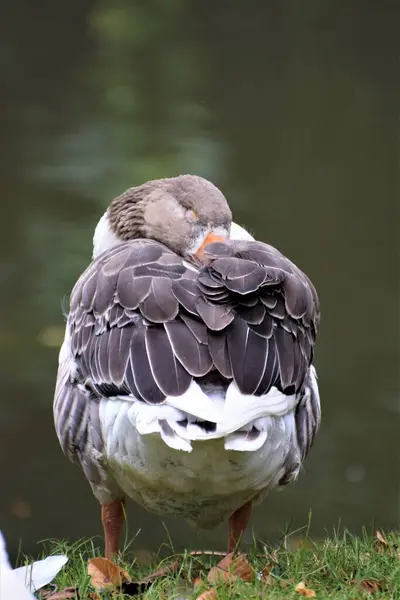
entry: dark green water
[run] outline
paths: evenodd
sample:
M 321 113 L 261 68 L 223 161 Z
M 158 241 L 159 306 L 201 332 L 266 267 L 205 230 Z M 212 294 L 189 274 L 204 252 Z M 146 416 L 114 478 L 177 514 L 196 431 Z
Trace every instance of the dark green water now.
M 238 223 L 246 224 L 257 237 L 277 246 L 311 276 L 321 297 L 322 323 L 316 357 L 323 407 L 323 428 L 297 485 L 280 494 L 272 494 L 256 511 L 253 524 L 259 538 L 275 540 L 290 522 L 292 528 L 304 526 L 312 509 L 312 531 L 317 537 L 341 523 L 355 531 L 373 522 L 388 529 L 398 526 L 399 434 L 399 281 L 395 186 L 398 165 L 399 43 L 396 39 L 400 21 L 398 2 L 328 0 L 299 2 L 158 0 L 145 2 L 72 0 L 68 2 L 3 0 L 0 24 L 0 196 L 1 352 L 0 437 L 0 525 L 14 551 L 22 538 L 25 551 L 35 552 L 37 540 L 59 536 L 90 536 L 101 532 L 99 508 L 81 472 L 63 457 L 53 430 L 52 404 L 58 349 L 63 322 L 60 303 L 90 259 L 92 230 L 111 198 L 128 187 L 153 178 L 191 172 L 210 178 L 225 192 Z M 130 533 L 141 529 L 134 546 L 155 549 L 168 538 L 161 520 L 132 505 L 130 509 Z M 198 545 L 224 547 L 225 529 L 198 535 L 179 519 L 164 521 L 176 548 Z

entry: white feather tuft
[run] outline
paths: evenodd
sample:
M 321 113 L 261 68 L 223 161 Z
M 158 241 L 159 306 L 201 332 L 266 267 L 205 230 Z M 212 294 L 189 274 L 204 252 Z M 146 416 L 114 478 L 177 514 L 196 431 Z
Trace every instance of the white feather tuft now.
M 108 212 L 107 210 L 101 218 L 95 230 L 93 238 L 93 259 L 96 259 L 99 255 L 108 250 L 124 242 L 124 240 L 119 239 L 115 233 L 111 229 L 108 216 Z
M 274 387 L 264 396 L 248 396 L 241 393 L 234 382 L 229 385 L 225 399 L 221 395 L 215 394 L 208 396 L 195 381 L 192 381 L 187 391 L 179 397 L 167 397 L 162 405 L 151 405 L 137 400 L 133 397 L 128 398 L 131 406 L 128 412 L 130 422 L 136 429 L 140 435 L 159 434 L 169 447 L 190 452 L 192 448 L 191 442 L 196 441 L 226 438 L 227 449 L 257 450 L 265 441 L 266 435 L 256 436 L 256 432 L 267 434 L 272 417 L 279 417 L 292 412 L 298 402 L 295 395 L 287 396 Z M 206 421 L 215 424 L 215 428 L 204 429 L 199 422 Z M 105 408 L 108 412 L 117 406 L 110 401 Z M 110 417 L 114 420 L 120 418 L 117 412 Z M 128 399 L 120 397 L 121 402 Z
M 267 439 L 267 434 L 267 431 L 257 432 L 257 434 L 253 439 L 248 432 L 240 432 L 229 435 L 225 440 L 224 445 L 225 450 L 243 451 L 253 452 L 259 450 L 263 446 Z
M 231 227 L 230 238 L 234 240 L 251 241 L 255 241 L 255 238 L 245 229 L 237 224 L 233 222 L 232 221 Z
M 9 562 L 4 538 L 0 530 L 0 600 L 36 600 L 32 593 L 50 583 L 66 563 L 69 559 L 63 555 L 51 556 L 47 558 L 13 570 Z
M 69 559 L 64 555 L 54 555 L 38 561 L 33 562 L 29 565 L 20 567 L 14 570 L 14 574 L 18 577 L 19 581 L 25 585 L 31 592 L 33 592 L 49 584 L 56 576 Z

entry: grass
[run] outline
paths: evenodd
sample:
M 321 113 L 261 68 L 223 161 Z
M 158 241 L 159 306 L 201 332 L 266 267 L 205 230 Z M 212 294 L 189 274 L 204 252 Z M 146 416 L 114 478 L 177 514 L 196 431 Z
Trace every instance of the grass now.
M 247 583 L 239 578 L 230 583 L 211 586 L 206 582 L 210 567 L 218 563 L 220 557 L 205 556 L 175 555 L 159 561 L 150 567 L 144 568 L 127 559 L 128 552 L 122 555 L 120 565 L 128 571 L 134 581 L 138 581 L 155 569 L 165 566 L 179 558 L 179 570 L 155 581 L 143 595 L 144 600 L 196 599 L 208 588 L 216 588 L 212 600 L 234 600 L 300 598 L 310 589 L 314 591 L 317 598 L 353 599 L 368 598 L 400 598 L 400 536 L 392 533 L 380 540 L 374 535 L 364 534 L 358 537 L 345 532 L 315 543 L 308 539 L 295 545 L 291 536 L 285 536 L 281 546 L 275 549 L 264 548 L 264 552 L 249 551 L 247 558 L 257 574 L 253 582 Z M 76 599 L 96 598 L 120 600 L 133 597 L 115 589 L 113 595 L 104 591 L 97 596 L 89 594 L 93 591 L 88 573 L 88 559 L 102 555 L 92 541 L 81 541 L 71 545 L 63 542 L 48 542 L 45 555 L 64 552 L 70 560 L 55 580 L 59 590 L 72 586 L 79 589 Z M 306 591 L 296 593 L 295 588 L 300 581 L 305 583 Z M 193 591 L 194 578 L 201 578 L 202 583 Z M 264 578 L 259 577 L 264 570 Z

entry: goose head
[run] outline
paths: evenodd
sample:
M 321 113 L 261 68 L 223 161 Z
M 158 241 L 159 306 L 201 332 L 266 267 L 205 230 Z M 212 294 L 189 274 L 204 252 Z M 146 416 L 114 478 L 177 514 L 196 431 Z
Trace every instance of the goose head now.
M 97 226 L 93 241 L 93 258 L 116 245 L 136 238 L 149 238 L 160 242 L 188 260 L 195 261 L 201 260 L 205 248 L 209 243 L 226 240 L 230 236 L 232 221 L 232 214 L 224 195 L 216 186 L 202 177 L 190 175 L 182 175 L 177 177 L 150 181 L 140 186 L 131 188 L 113 200 Z

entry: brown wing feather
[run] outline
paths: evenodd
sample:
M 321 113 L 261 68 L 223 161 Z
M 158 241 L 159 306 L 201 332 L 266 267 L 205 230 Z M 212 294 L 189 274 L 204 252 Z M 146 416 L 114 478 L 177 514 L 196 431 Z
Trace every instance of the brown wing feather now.
M 315 288 L 305 274 L 273 247 L 259 242 L 231 242 L 229 254 L 223 244 L 212 244 L 207 247 L 208 265 L 201 269 L 202 294 L 206 301 L 234 312 L 234 319 L 227 327 L 228 354 L 232 370 L 232 376 L 242 393 L 264 394 L 273 385 L 288 393 L 301 390 L 312 359 L 316 333 L 319 323 L 319 304 Z M 218 280 L 222 289 L 231 291 L 228 297 L 218 301 L 216 294 Z M 262 346 L 259 337 L 265 339 Z M 212 294 L 207 291 L 212 286 Z
M 207 262 L 196 271 L 186 267 L 182 259 L 164 246 L 150 240 L 137 240 L 123 244 L 105 253 L 92 263 L 78 281 L 72 293 L 68 324 L 71 336 L 71 347 L 77 363 L 82 383 L 90 381 L 99 395 L 131 394 L 149 403 L 161 403 L 167 395 L 179 395 L 187 390 L 193 377 L 203 377 L 212 371 L 235 381 L 243 394 L 264 394 L 274 385 L 289 394 L 302 388 L 312 357 L 319 317 L 318 297 L 311 282 L 297 267 L 274 248 L 259 242 L 232 242 L 228 244 L 212 244 L 207 247 Z

